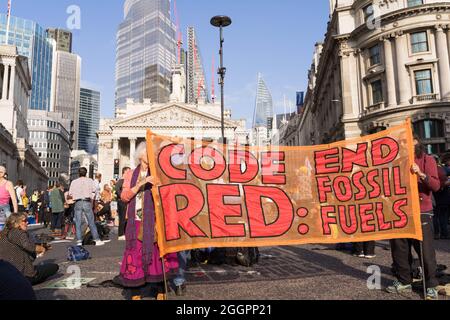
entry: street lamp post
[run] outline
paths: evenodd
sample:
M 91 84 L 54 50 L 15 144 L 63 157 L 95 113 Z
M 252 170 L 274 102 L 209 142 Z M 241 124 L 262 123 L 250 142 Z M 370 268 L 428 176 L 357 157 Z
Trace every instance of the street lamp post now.
M 223 45 L 224 41 L 223 34 L 223 28 L 229 26 L 232 22 L 231 18 L 224 16 L 216 16 L 211 19 L 211 25 L 220 28 L 220 49 L 219 53 L 220 57 L 220 67 L 218 71 L 218 75 L 220 76 L 219 83 L 221 87 L 221 121 L 222 139 L 222 143 L 226 144 L 225 139 L 225 125 L 224 114 L 225 110 L 224 89 L 224 82 L 226 71 L 226 69 L 223 64 Z

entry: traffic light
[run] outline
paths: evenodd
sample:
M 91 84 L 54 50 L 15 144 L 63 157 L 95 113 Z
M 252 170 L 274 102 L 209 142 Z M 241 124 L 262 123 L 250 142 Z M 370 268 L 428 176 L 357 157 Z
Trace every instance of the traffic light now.
M 117 176 L 120 174 L 120 161 L 117 159 L 115 159 L 114 162 L 114 175 Z

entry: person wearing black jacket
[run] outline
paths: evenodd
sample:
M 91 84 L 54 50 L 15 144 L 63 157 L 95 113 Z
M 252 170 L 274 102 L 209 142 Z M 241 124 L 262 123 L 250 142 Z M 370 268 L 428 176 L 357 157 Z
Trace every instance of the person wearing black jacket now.
M 439 163 L 438 166 L 439 179 L 441 184 L 441 187 L 439 191 L 434 193 L 434 196 L 436 205 L 434 209 L 434 218 L 433 216 L 435 239 L 437 240 L 441 239 L 446 240 L 450 239 L 449 235 L 448 224 L 449 220 L 450 198 L 450 180 L 448 179 L 446 170 L 444 166 Z
M 126 213 L 127 205 L 121 199 L 121 194 L 123 189 L 124 179 L 125 175 L 132 169 L 128 167 L 126 167 L 122 169 L 122 177 L 116 184 L 116 191 L 118 207 L 119 221 L 119 227 L 118 232 L 119 240 L 123 241 L 125 240 L 126 218 Z
M 29 281 L 11 264 L 6 261 L 0 260 L 0 301 L 31 301 L 36 299 L 35 293 Z
M 11 264 L 28 279 L 32 286 L 45 282 L 50 277 L 56 274 L 59 269 L 58 265 L 51 263 L 43 264 L 35 266 L 33 264 L 38 255 L 43 254 L 47 251 L 43 246 L 37 245 L 30 239 L 27 230 L 28 228 L 27 215 L 20 213 L 18 214 L 14 214 L 9 217 L 5 228 L 0 234 L 0 260 L 3 260 Z

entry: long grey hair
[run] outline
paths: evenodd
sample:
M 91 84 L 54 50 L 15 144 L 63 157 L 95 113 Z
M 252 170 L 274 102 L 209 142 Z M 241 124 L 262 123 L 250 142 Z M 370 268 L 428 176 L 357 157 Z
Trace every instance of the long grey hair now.
M 140 160 L 144 152 L 147 153 L 147 146 L 146 142 L 141 142 L 136 149 L 134 157 L 135 167 L 139 166 L 141 161 Z

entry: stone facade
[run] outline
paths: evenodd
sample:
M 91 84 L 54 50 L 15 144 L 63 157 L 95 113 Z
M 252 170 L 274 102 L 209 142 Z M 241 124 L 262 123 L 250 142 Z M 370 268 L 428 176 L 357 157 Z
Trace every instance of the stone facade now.
M 103 176 L 102 181 L 108 181 L 119 177 L 114 172 L 114 161 L 119 159 L 119 174 L 122 168 L 128 166 L 134 168 L 134 159 L 135 151 L 140 142 L 145 141 L 147 129 L 151 129 L 154 133 L 172 137 L 201 139 L 217 141 L 221 136 L 221 104 L 189 104 L 185 103 L 186 90 L 184 69 L 179 65 L 173 68 L 173 90 L 168 103 L 152 103 L 149 99 L 142 102 L 134 102 L 131 98 L 127 100 L 126 108 L 116 112 L 116 119 L 100 119 L 100 129 L 97 134 L 99 139 L 98 170 Z M 225 136 L 230 143 L 247 144 L 249 136 L 245 120 L 232 120 L 230 110 L 225 115 Z
M 41 166 L 38 156 L 29 143 L 29 132 L 27 122 L 28 109 L 30 97 L 31 85 L 31 77 L 29 71 L 27 58 L 19 55 L 15 46 L 10 46 L 2 45 L 0 48 L 0 78 L 1 82 L 0 87 L 0 164 L 6 167 L 8 175 L 8 179 L 15 183 L 18 180 L 23 180 L 30 190 L 37 189 L 44 189 L 47 184 L 47 176 L 44 170 Z
M 70 180 L 71 181 L 78 179 L 79 175 L 78 171 L 82 166 L 88 170 L 88 176 L 93 180 L 98 169 L 97 155 L 89 154 L 83 150 L 74 150 L 71 154 Z
M 403 0 L 380 1 L 356 0 L 331 0 L 330 5 L 332 10 L 326 36 L 324 42 L 317 45 L 309 77 L 309 86 L 302 114 L 291 121 L 298 121 L 296 139 L 300 145 L 323 144 L 376 132 L 402 123 L 408 118 L 412 119 L 416 132 L 421 135 L 428 147 L 430 153 L 442 153 L 450 148 L 450 0 L 414 2 Z M 287 136 L 281 140 L 287 145 L 293 141 L 292 137 Z

